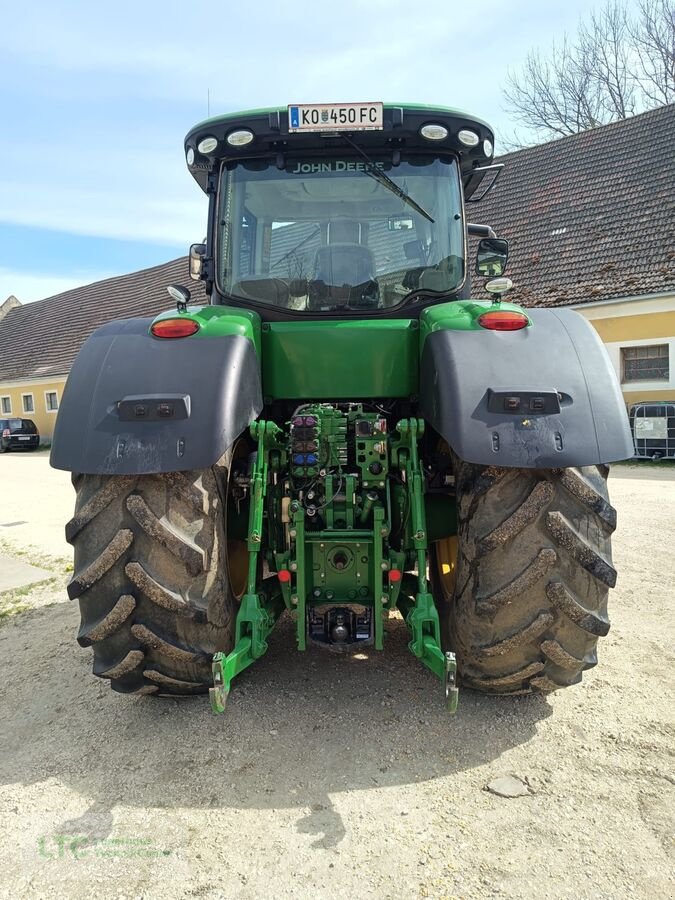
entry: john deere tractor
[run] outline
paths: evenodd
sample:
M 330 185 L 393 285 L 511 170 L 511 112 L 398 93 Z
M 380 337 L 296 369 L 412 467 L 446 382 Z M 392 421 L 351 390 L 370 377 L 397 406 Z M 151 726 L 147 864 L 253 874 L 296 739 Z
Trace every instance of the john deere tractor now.
M 564 309 L 524 309 L 503 300 L 508 247 L 487 224 L 468 223 L 464 205 L 481 196 L 496 174 L 490 126 L 457 110 L 436 107 L 355 103 L 301 105 L 220 116 L 194 126 L 185 139 L 186 166 L 208 198 L 208 238 L 190 249 L 189 275 L 204 282 L 208 304 L 193 305 L 184 286 L 168 286 L 176 306 L 156 317 L 111 321 L 86 340 L 68 378 L 54 436 L 51 465 L 71 471 L 78 499 L 66 532 L 76 555 L 68 593 L 81 604 L 80 645 L 93 647 L 94 673 L 125 694 L 190 694 L 208 691 L 215 709 L 222 712 L 234 678 L 266 653 L 268 637 L 282 613 L 291 615 L 298 652 L 311 645 L 354 653 L 366 646 L 386 652 L 384 620 L 397 611 L 408 626 L 411 653 L 440 679 L 450 708 L 457 706 L 457 684 L 495 694 L 546 692 L 577 683 L 596 662 L 596 643 L 608 630 L 607 595 L 615 580 L 610 543 L 617 519 L 607 495 L 607 463 L 633 455 L 625 407 L 611 364 L 593 328 L 577 313 Z M 470 299 L 470 272 L 491 277 L 485 300 Z M 467 243 L 478 238 L 475 259 L 469 262 Z

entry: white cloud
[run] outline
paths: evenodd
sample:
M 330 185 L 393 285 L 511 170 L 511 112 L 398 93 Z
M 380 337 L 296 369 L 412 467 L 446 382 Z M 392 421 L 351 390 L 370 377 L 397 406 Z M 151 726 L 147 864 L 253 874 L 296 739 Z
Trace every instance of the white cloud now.
M 133 129 L 113 127 L 105 134 L 99 117 L 94 126 L 67 124 L 57 133 L 46 133 L 44 141 L 34 145 L 9 141 L 0 148 L 0 222 L 75 234 L 170 245 L 186 249 L 188 244 L 203 237 L 206 226 L 207 200 L 187 169 L 183 153 L 182 133 L 166 136 L 167 126 L 155 127 L 153 121 L 142 123 Z
M 360 97 L 364 88 L 371 99 L 391 99 L 393 90 L 403 99 L 450 103 L 471 88 L 470 80 L 449 95 L 442 74 L 452 75 L 475 51 L 462 35 L 475 30 L 475 12 L 470 7 L 450 6 L 443 0 L 429 0 L 422 14 L 405 0 L 364 4 L 358 0 L 343 0 L 338 11 L 331 5 L 299 0 L 287 5 L 261 0 L 253 19 L 249 8 L 227 4 L 210 12 L 210 19 L 179 3 L 144 3 L 117 0 L 113 7 L 91 6 L 83 16 L 81 4 L 48 4 L 35 0 L 41 26 L 36 29 L 33 20 L 20 14 L 0 36 L 0 47 L 21 66 L 41 66 L 68 75 L 85 75 L 72 87 L 85 95 L 101 89 L 107 94 L 113 77 L 119 92 L 127 92 L 132 100 L 147 98 L 181 100 L 205 106 L 207 88 L 211 88 L 212 109 L 229 109 L 252 105 L 272 105 L 300 100 L 342 100 Z M 511 0 L 487 0 L 481 9 L 481 17 L 499 19 L 511 5 Z M 213 43 L 205 49 L 202 36 L 207 29 L 213 34 Z
M 156 195 L 131 190 L 107 192 L 104 188 L 95 186 L 91 188 L 66 183 L 41 185 L 40 191 L 27 193 L 22 185 L 0 180 L 0 194 L 3 198 L 3 205 L 0 211 L 0 221 L 15 225 L 30 226 L 75 234 L 145 242 L 186 248 L 190 243 L 201 239 L 205 231 L 206 206 L 196 187 L 194 200 L 172 197 L 176 192 L 170 184 L 166 194 Z
M 75 272 L 70 276 L 64 277 L 60 275 L 40 274 L 33 274 L 0 267 L 0 305 L 8 296 L 13 295 L 23 303 L 27 303 L 46 298 L 70 289 L 111 277 L 109 273 L 85 271 Z

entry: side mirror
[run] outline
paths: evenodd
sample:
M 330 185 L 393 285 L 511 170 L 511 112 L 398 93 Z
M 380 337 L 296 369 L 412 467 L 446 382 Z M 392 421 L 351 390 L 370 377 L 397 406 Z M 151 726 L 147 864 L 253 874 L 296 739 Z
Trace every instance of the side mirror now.
M 479 241 L 476 260 L 476 274 L 485 277 L 497 277 L 502 276 L 506 268 L 508 257 L 508 241 L 502 239 L 492 238 L 486 238 Z
M 189 258 L 189 274 L 191 279 L 197 281 L 202 280 L 203 260 L 206 254 L 206 246 L 203 242 L 190 245 Z

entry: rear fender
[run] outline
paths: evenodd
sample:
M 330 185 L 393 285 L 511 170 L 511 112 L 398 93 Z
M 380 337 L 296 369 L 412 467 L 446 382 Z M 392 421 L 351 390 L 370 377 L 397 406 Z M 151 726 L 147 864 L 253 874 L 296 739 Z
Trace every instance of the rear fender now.
M 527 309 L 532 325 L 518 331 L 498 332 L 480 328 L 462 331 L 441 327 L 426 334 L 422 353 L 420 393 L 421 413 L 460 458 L 472 463 L 510 467 L 541 468 L 594 465 L 630 458 L 634 453 L 625 405 L 612 364 L 595 330 L 579 313 L 563 309 Z
M 151 317 L 113 321 L 98 329 L 86 340 L 74 362 L 64 390 L 55 428 L 50 461 L 53 467 L 84 474 L 147 474 L 198 469 L 213 466 L 263 408 L 259 363 L 250 327 L 240 320 L 210 337 L 206 327 L 196 336 L 171 340 L 152 337 L 150 333 Z

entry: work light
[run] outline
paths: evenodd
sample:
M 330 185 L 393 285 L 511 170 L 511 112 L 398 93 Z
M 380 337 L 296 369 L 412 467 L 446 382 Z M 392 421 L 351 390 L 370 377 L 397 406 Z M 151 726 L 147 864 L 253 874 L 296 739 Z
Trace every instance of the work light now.
M 474 147 L 478 145 L 480 139 L 477 133 L 469 129 L 461 129 L 457 135 L 460 142 L 467 147 Z
M 421 127 L 420 132 L 421 135 L 428 140 L 437 141 L 443 140 L 448 137 L 448 129 L 443 125 L 435 123 L 429 123 Z
M 212 136 L 208 136 L 201 139 L 197 146 L 198 151 L 202 154 L 206 155 L 214 151 L 218 144 L 218 139 Z
M 227 137 L 227 143 L 233 146 L 245 146 L 252 142 L 254 138 L 253 132 L 247 129 L 241 129 L 231 132 Z

